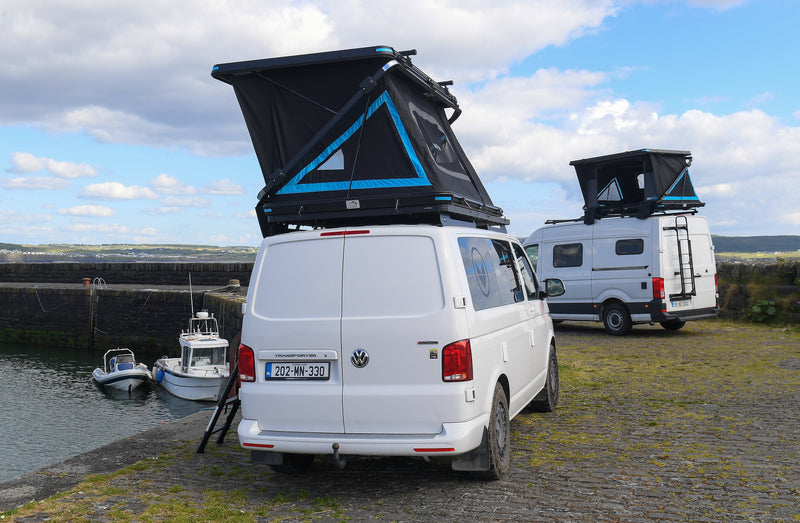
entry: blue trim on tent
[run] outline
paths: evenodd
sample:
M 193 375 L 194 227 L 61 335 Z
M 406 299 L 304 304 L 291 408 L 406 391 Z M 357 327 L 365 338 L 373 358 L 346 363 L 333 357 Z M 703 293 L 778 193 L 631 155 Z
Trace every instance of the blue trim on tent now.
M 675 201 L 680 200 L 699 200 L 699 197 L 695 195 L 691 196 L 665 196 L 661 199 L 663 200 Z M 676 179 L 673 183 L 668 189 L 665 194 L 670 193 L 683 178 L 685 176 L 689 177 L 688 166 Z
M 431 184 L 413 148 L 411 140 L 403 124 L 399 114 L 386 90 L 367 108 L 366 119 L 370 118 L 382 105 L 386 106 L 408 156 L 417 175 L 417 178 L 405 178 L 326 182 L 299 185 L 305 175 L 314 170 L 340 148 L 342 144 L 360 129 L 365 120 L 364 115 L 360 115 L 350 127 L 327 147 L 275 194 L 293 194 L 355 189 L 364 189 L 397 187 L 430 186 Z

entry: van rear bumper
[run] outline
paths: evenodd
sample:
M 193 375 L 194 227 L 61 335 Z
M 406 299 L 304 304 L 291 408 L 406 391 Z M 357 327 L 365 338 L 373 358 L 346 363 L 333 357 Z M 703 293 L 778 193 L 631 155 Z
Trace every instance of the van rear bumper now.
M 238 435 L 241 446 L 249 450 L 298 454 L 333 454 L 333 445 L 338 443 L 338 452 L 342 455 L 391 456 L 417 456 L 458 455 L 471 451 L 480 445 L 485 426 L 488 426 L 489 416 L 485 415 L 465 422 L 455 423 L 443 423 L 441 432 L 437 434 L 402 435 L 390 434 L 348 434 L 304 433 L 261 431 L 256 420 L 243 419 L 238 426 Z
M 690 321 L 704 319 L 715 318 L 719 315 L 720 309 L 718 306 L 706 308 L 682 311 L 678 311 L 671 313 L 666 313 L 660 312 L 656 313 L 652 313 L 652 322 L 660 322 L 672 320 Z

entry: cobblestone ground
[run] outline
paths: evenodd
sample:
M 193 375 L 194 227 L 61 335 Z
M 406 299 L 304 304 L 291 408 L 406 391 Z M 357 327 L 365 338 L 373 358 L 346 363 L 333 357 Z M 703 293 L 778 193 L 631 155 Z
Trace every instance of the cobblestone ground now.
M 205 454 L 196 455 L 194 445 L 188 445 L 109 475 L 91 477 L 66 494 L 37 503 L 5 516 L 5 521 L 77 520 L 110 521 L 115 520 L 350 521 L 626 521 L 800 521 L 800 334 L 793 330 L 712 321 L 691 323 L 676 333 L 656 327 L 636 327 L 630 337 L 608 337 L 598 325 L 565 323 L 557 326 L 562 389 L 559 408 L 552 414 L 523 413 L 512 422 L 514 455 L 511 473 L 501 481 L 483 482 L 450 471 L 445 463 L 406 459 L 352 459 L 343 471 L 318 458 L 311 471 L 291 475 L 275 474 L 265 467 L 250 465 L 249 454 L 238 447 L 235 432 L 220 446 L 210 443 Z

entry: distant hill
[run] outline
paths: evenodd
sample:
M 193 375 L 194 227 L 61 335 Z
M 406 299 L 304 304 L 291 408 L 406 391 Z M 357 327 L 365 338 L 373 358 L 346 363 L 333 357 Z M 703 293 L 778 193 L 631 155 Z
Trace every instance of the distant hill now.
M 160 244 L 119 244 L 85 245 L 57 244 L 25 245 L 0 243 L 0 262 L 83 262 L 87 263 L 102 262 L 253 262 L 258 248 L 249 246 L 238 246 L 224 247 L 204 245 Z
M 716 252 L 721 253 L 755 253 L 764 252 L 768 253 L 800 251 L 800 235 L 756 236 L 744 236 L 740 237 L 732 236 L 722 236 L 712 235 L 713 244 Z

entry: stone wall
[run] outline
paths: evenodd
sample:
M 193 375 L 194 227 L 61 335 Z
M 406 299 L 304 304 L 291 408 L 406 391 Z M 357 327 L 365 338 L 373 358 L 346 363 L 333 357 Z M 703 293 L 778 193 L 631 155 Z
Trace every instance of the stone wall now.
M 172 290 L 138 289 L 121 290 L 55 286 L 32 286 L 0 287 L 0 341 L 12 343 L 85 347 L 103 351 L 117 345 L 148 353 L 173 354 L 177 351 L 179 334 L 186 326 L 194 304 L 194 311 L 206 309 L 218 318 L 221 336 L 235 344 L 241 328 L 241 305 L 245 300 L 246 289 L 207 291 L 195 289 L 190 295 L 188 288 Z
M 751 318 L 751 310 L 759 302 L 766 301 L 775 303 L 775 314 L 771 321 L 796 324 L 800 323 L 800 262 L 794 260 L 771 263 L 717 262 L 717 268 L 721 310 L 720 317 L 734 320 Z
M 158 262 L 134 263 L 0 263 L 0 282 L 39 283 L 81 283 L 85 277 L 92 281 L 96 278 L 101 278 L 108 284 L 167 285 L 188 285 L 190 275 L 193 285 L 226 285 L 229 280 L 237 279 L 243 287 L 248 285 L 253 264 L 244 262 L 238 263 L 205 262 L 191 263 L 162 263 Z

